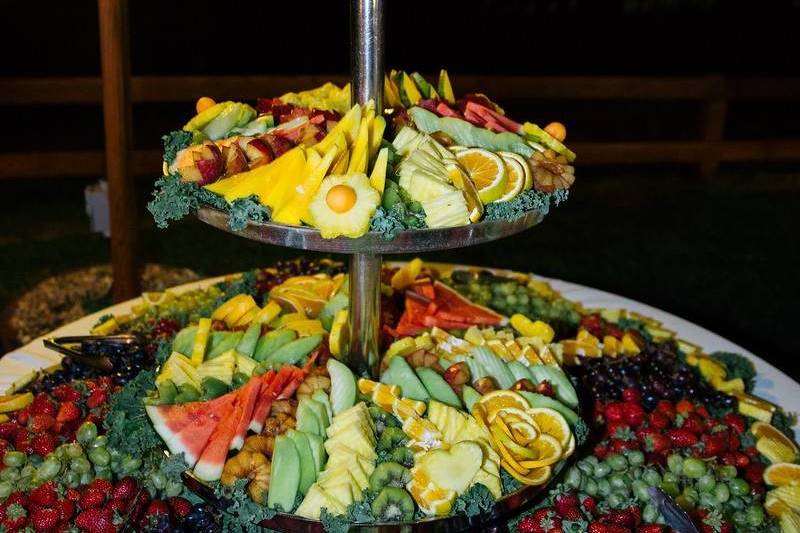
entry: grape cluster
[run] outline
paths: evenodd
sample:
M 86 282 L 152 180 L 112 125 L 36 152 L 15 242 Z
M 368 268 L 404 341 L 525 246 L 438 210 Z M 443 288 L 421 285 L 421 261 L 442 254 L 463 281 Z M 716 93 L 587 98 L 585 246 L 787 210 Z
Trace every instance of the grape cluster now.
M 199 503 L 193 506 L 191 512 L 183 520 L 180 531 L 188 533 L 216 533 L 222 531 L 213 507 L 208 504 Z
M 473 272 L 456 270 L 449 277 L 442 280 L 474 302 L 491 308 L 507 316 L 519 313 L 532 319 L 545 321 L 553 327 L 559 337 L 567 336 L 575 333 L 581 317 L 572 303 L 561 298 L 545 298 L 533 288 L 517 280 L 495 275 L 487 271 Z
M 580 366 L 574 368 L 585 386 L 596 400 L 603 402 L 620 399 L 623 390 L 630 388 L 637 388 L 642 396 L 642 405 L 649 410 L 653 409 L 660 399 L 675 401 L 686 397 L 717 407 L 731 407 L 737 402 L 735 398 L 712 388 L 691 368 L 681 360 L 673 343 L 652 344 L 647 342 L 642 353 L 636 356 L 613 358 L 608 357 L 586 358 Z

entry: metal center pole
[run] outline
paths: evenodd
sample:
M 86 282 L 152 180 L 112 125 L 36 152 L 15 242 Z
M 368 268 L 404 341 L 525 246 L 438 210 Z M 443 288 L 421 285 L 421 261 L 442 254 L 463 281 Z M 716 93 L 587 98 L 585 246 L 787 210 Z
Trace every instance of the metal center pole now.
M 358 253 L 351 256 L 349 269 L 350 279 L 349 311 L 350 341 L 348 360 L 352 368 L 377 378 L 379 373 L 379 345 L 381 254 Z M 371 100 L 375 102 L 376 115 L 383 112 L 382 98 L 384 67 L 384 0 L 351 0 L 351 96 L 354 103 L 364 104 Z

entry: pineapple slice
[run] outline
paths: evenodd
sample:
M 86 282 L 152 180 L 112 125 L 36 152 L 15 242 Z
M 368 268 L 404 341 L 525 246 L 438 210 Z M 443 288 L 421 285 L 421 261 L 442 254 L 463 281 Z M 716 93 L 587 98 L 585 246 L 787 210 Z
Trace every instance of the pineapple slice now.
M 309 211 L 313 220 L 314 226 L 318 228 L 323 238 L 330 239 L 342 236 L 357 238 L 363 235 L 368 231 L 371 218 L 380 203 L 380 194 L 370 186 L 369 180 L 363 173 L 344 176 L 332 176 L 325 179 L 309 205 Z
M 426 224 L 431 228 L 460 226 L 469 224 L 469 211 L 462 192 L 457 190 L 452 191 L 442 195 L 432 200 L 421 202 L 426 215 Z

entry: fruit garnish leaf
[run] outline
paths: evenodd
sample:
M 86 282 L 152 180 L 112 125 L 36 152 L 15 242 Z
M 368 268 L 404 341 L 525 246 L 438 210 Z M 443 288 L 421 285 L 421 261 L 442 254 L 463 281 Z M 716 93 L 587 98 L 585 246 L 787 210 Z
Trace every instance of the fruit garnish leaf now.
M 557 206 L 566 201 L 569 195 L 569 191 L 565 189 L 557 190 L 551 193 L 540 192 L 534 189 L 530 189 L 519 194 L 510 201 L 502 202 L 493 202 L 486 205 L 485 216 L 485 220 L 514 220 L 533 210 L 538 210 L 544 215 L 548 214 L 551 204 Z
M 580 447 L 586 442 L 591 431 L 588 425 L 584 421 L 583 419 L 578 419 L 572 427 L 572 431 L 575 437 L 576 442 L 576 446 Z
M 222 513 L 222 532 L 239 533 L 257 533 L 265 531 L 259 524 L 263 520 L 273 518 L 277 510 L 253 502 L 246 490 L 246 485 L 251 481 L 247 478 L 238 479 L 230 488 L 217 483 L 215 489 L 215 494 L 219 497 L 227 499 L 230 504 Z
M 502 491 L 504 495 L 512 493 L 522 488 L 522 484 L 503 469 L 501 467 L 500 474 L 502 487 Z
M 142 457 L 154 449 L 160 449 L 163 441 L 153 428 L 146 413 L 143 401 L 148 392 L 155 388 L 155 372 L 146 370 L 141 372 L 118 392 L 112 396 L 109 402 L 110 410 L 103 423 L 107 433 L 109 447 L 134 457 Z
M 192 144 L 193 136 L 191 132 L 180 130 L 172 131 L 162 137 L 162 140 L 164 148 L 164 161 L 170 166 L 174 161 L 178 152 Z
M 269 219 L 271 214 L 269 208 L 261 204 L 254 194 L 245 198 L 241 198 L 234 201 L 229 208 L 229 217 L 228 224 L 231 230 L 236 231 L 240 231 L 244 229 L 250 221 L 261 222 Z
M 714 352 L 710 356 L 724 365 L 727 372 L 726 380 L 741 378 L 745 385 L 746 392 L 751 392 L 755 383 L 756 370 L 752 361 L 740 354 L 728 352 Z
M 320 514 L 320 520 L 326 533 L 347 533 L 350 528 L 351 523 L 345 515 L 335 516 L 330 513 L 327 509 L 323 507 Z
M 481 483 L 476 483 L 458 497 L 455 502 L 453 508 L 453 513 L 462 513 L 469 517 L 475 516 L 488 511 L 493 507 L 495 500 L 488 488 Z
M 794 440 L 795 436 L 795 432 L 794 428 L 797 422 L 797 414 L 793 413 L 788 413 L 781 408 L 778 408 L 773 414 L 771 424 L 776 428 Z

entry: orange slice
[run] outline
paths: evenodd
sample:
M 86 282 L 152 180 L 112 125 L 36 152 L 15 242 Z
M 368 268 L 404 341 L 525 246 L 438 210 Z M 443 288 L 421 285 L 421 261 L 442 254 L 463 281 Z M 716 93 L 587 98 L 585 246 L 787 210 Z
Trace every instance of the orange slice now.
M 508 180 L 505 163 L 499 156 L 487 150 L 476 148 L 469 148 L 455 154 L 458 161 L 466 170 L 477 189 L 481 201 L 485 204 L 498 200 L 504 193 Z
M 795 485 L 800 484 L 800 465 L 792 463 L 777 463 L 770 466 L 764 471 L 763 478 L 766 483 L 774 486 Z
M 549 466 L 540 468 L 533 470 L 528 474 L 523 475 L 513 469 L 507 463 L 503 462 L 501 464 L 506 471 L 513 477 L 525 485 L 541 485 L 547 482 L 551 474 L 551 469 Z
M 536 453 L 536 459 L 530 460 L 520 461 L 520 465 L 526 468 L 533 469 L 551 465 L 555 463 L 561 459 L 563 454 L 563 449 L 557 439 L 547 434 L 542 434 L 532 443 L 532 448 Z
M 483 395 L 477 404 L 483 407 L 486 413 L 486 419 L 491 421 L 496 413 L 501 409 L 508 408 L 516 408 L 524 410 L 529 409 L 529 404 L 526 399 L 516 392 L 508 390 L 496 390 Z
M 541 432 L 554 437 L 558 440 L 562 447 L 567 447 L 572 434 L 567 422 L 561 414 L 551 408 L 531 408 L 526 411 L 532 416 L 537 426 Z

